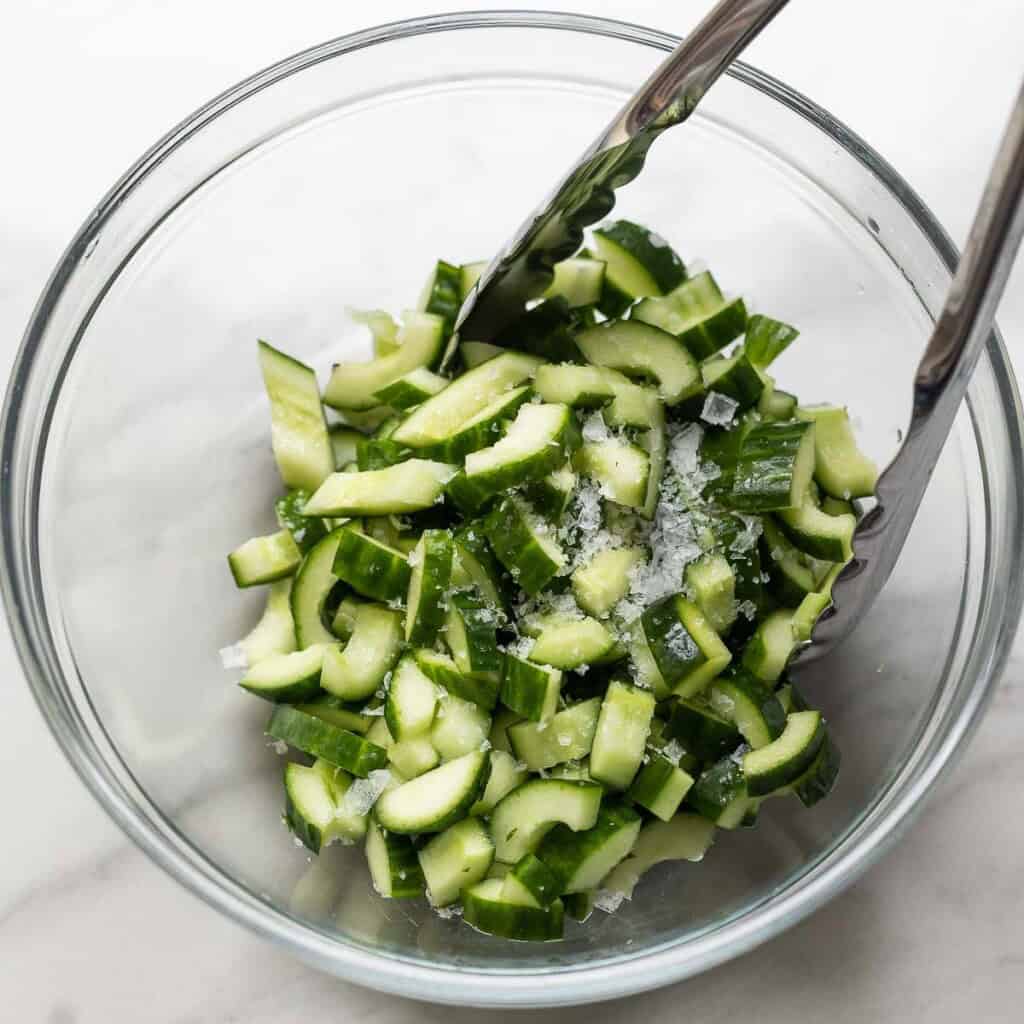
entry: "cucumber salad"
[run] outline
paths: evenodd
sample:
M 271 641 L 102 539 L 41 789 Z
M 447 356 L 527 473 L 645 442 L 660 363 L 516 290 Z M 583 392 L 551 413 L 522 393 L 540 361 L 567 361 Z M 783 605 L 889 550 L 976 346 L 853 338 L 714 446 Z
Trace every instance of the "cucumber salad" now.
M 690 272 L 663 238 L 621 219 L 596 229 L 582 253 L 557 265 L 548 291 L 490 343 L 463 338 L 442 374 L 456 314 L 484 265 L 437 262 L 418 307 L 396 321 L 382 311 L 357 314 L 373 335 L 374 359 L 336 364 L 322 395 L 313 369 L 261 341 L 258 354 L 270 406 L 272 447 L 285 491 L 276 503 L 277 532 L 247 540 L 227 557 L 237 587 L 267 586 L 266 611 L 251 633 L 225 653 L 226 664 L 245 669 L 240 686 L 274 705 L 265 731 L 290 758 L 284 769 L 284 817 L 295 838 L 316 855 L 329 842 L 362 843 L 375 890 L 386 899 L 418 899 L 495 937 L 540 941 L 561 938 L 566 916 L 584 922 L 594 907 L 611 912 L 659 861 L 701 861 L 717 830 L 753 827 L 767 797 L 793 797 L 809 808 L 831 792 L 839 770 L 839 751 L 823 717 L 785 679 L 787 659 L 829 604 L 832 583 L 850 556 L 859 500 L 875 490 L 876 467 L 858 450 L 845 408 L 803 404 L 776 384 L 768 369 L 799 332 L 724 295 L 710 272 Z

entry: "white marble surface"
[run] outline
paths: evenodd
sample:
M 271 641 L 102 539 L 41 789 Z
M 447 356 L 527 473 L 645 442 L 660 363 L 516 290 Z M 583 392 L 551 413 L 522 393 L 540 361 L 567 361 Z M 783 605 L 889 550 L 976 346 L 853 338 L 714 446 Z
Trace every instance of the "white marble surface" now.
M 54 745 L 24 685 L 6 630 L 0 626 L 0 667 L 4 668 L 6 737 L 0 752 L 0 801 L 5 809 L 0 858 L 0 1018 L 30 1024 L 212 1024 L 231 1021 L 471 1020 L 471 1012 L 424 1006 L 341 983 L 311 971 L 202 906 L 131 846 L 81 787 Z M 771 945 L 695 980 L 632 1001 L 557 1013 L 562 1020 L 698 1019 L 706 1024 L 737 1020 L 862 1022 L 1005 1022 L 1020 1020 L 1024 1003 L 1024 829 L 1016 810 L 1024 796 L 1024 768 L 1019 737 L 1024 731 L 1024 653 L 1019 644 L 1001 691 L 970 749 L 903 842 L 848 893 Z M 325 38 L 382 20 L 430 12 L 433 4 L 399 0 L 374 7 L 309 0 L 282 5 L 225 0 L 36 0 L 5 8 L 0 84 L 4 131 L 0 209 L 0 373 L 6 371 L 33 303 L 62 247 L 94 201 L 145 146 L 196 105 L 256 67 Z M 997 136 L 1021 73 L 1024 9 L 1018 0 L 862 0 L 856 3 L 794 3 L 750 58 L 818 100 L 865 135 L 914 183 L 957 240 L 962 239 Z M 702 2 L 564 0 L 535 6 L 603 13 L 682 31 L 698 18 Z M 1024 366 L 1024 273 L 1017 271 L 1000 319 L 1018 363 Z M 499 7 L 484 2 L 440 7 Z

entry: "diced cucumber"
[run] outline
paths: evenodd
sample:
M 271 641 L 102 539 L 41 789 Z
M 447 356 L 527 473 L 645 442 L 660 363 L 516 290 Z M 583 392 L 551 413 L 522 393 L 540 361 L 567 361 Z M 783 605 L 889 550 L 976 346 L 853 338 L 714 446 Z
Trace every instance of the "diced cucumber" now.
M 612 681 L 608 687 L 601 707 L 590 755 L 590 773 L 594 779 L 616 789 L 623 790 L 629 787 L 641 765 L 655 708 L 655 698 L 650 692 L 620 681 Z
M 339 471 L 344 467 L 356 461 L 357 447 L 358 442 L 363 436 L 360 432 L 344 424 L 332 424 L 329 429 L 329 438 L 332 449 L 334 461 L 334 470 Z
M 271 535 L 251 538 L 228 555 L 228 564 L 237 587 L 244 588 L 273 582 L 294 574 L 302 559 L 302 555 L 289 530 L 283 529 Z
M 596 255 L 607 263 L 607 278 L 612 285 L 631 300 L 670 291 L 682 282 L 685 276 L 685 267 L 673 249 L 662 239 L 642 226 L 626 220 L 621 220 L 604 225 L 594 231 L 593 242 Z
M 495 554 L 508 570 L 519 587 L 531 595 L 540 592 L 565 566 L 566 558 L 558 543 L 545 524 L 525 501 L 510 495 L 502 500 L 488 516 L 484 523 L 484 531 Z
M 242 688 L 255 695 L 277 703 L 300 703 L 316 696 L 320 691 L 320 678 L 325 648 L 319 644 L 301 651 L 271 656 L 248 670 L 239 683 Z
M 403 600 L 407 594 L 411 577 L 411 571 L 405 554 L 377 541 L 367 535 L 351 530 L 343 530 L 338 543 L 334 564 L 334 574 L 362 595 L 385 602 Z
M 397 337 L 397 348 L 392 352 L 364 363 L 343 362 L 335 365 L 324 394 L 324 402 L 332 407 L 344 410 L 368 410 L 379 404 L 376 393 L 418 367 L 433 367 L 441 356 L 445 337 L 445 322 L 443 318 L 427 312 L 405 311 Z
M 483 523 L 472 522 L 457 529 L 454 534 L 455 548 L 452 582 L 454 587 L 460 588 L 467 587 L 475 588 L 478 595 L 497 613 L 503 608 L 504 601 L 501 589 L 501 569 L 487 540 Z
M 601 699 L 596 697 L 568 707 L 558 712 L 546 723 L 522 722 L 509 726 L 507 732 L 512 751 L 520 761 L 533 771 L 550 768 L 558 764 L 580 759 L 590 754 L 601 706 Z
M 523 784 L 528 779 L 528 771 L 520 766 L 512 754 L 501 749 L 492 749 L 490 753 L 491 767 L 491 774 L 483 794 L 470 811 L 471 815 L 481 816 L 490 814 L 499 801 L 514 789 Z
M 423 367 L 418 367 L 389 384 L 376 393 L 374 397 L 379 403 L 401 410 L 414 408 L 442 390 L 449 384 L 449 380 Z
M 737 403 L 737 409 L 741 412 L 757 404 L 765 388 L 765 380 L 741 348 L 729 356 L 715 356 L 704 361 L 701 365 L 703 388 L 706 393 L 714 392 L 728 397 Z
M 743 772 L 749 794 L 753 796 L 765 796 L 799 778 L 813 762 L 824 742 L 825 728 L 819 712 L 809 710 L 788 714 L 782 735 L 771 743 L 759 749 L 748 752 L 743 758 Z
M 802 406 L 797 409 L 797 418 L 814 424 L 814 479 L 831 497 L 847 500 L 874 495 L 878 472 L 874 462 L 859 451 L 846 408 L 831 406 Z
M 664 407 L 659 403 L 655 409 L 653 425 L 641 435 L 640 442 L 648 456 L 649 464 L 646 499 L 640 513 L 648 520 L 655 518 L 667 455 L 667 445 Z
M 557 615 L 540 620 L 540 630 L 529 652 L 529 659 L 533 662 L 566 670 L 578 669 L 582 666 L 607 660 L 616 647 L 616 638 L 605 626 L 592 617 L 568 618 Z
M 394 742 L 388 747 L 388 757 L 395 770 L 406 780 L 414 779 L 435 768 L 440 762 L 440 757 L 428 736 L 415 736 L 405 740 Z
M 777 388 L 772 385 L 764 388 L 758 401 L 757 410 L 764 420 L 782 421 L 789 420 L 794 417 L 798 403 L 796 396 Z
M 653 754 L 642 768 L 628 791 L 629 799 L 665 822 L 672 819 L 695 780 L 689 773 L 661 754 Z
M 372 516 L 410 513 L 430 508 L 441 500 L 445 486 L 456 470 L 448 464 L 418 459 L 412 459 L 383 469 L 361 472 L 342 472 L 331 475 L 313 495 L 303 510 L 306 515 L 333 516 Z
M 805 807 L 810 808 L 830 794 L 835 785 L 840 770 L 841 758 L 839 749 L 830 735 L 826 731 L 826 736 L 817 755 L 811 765 L 789 787 L 796 795 Z
M 377 470 L 387 468 L 405 461 L 413 456 L 413 450 L 398 444 L 387 438 L 366 438 L 359 442 L 357 453 L 357 470 L 362 471 Z
M 421 311 L 439 316 L 445 323 L 444 333 L 446 338 L 450 334 L 462 302 L 462 287 L 463 279 L 462 268 L 451 264 L 443 260 L 438 260 L 423 290 L 419 305 Z
M 406 836 L 387 831 L 375 822 L 370 822 L 366 844 L 366 854 L 373 885 L 378 894 L 385 898 L 402 899 L 418 898 L 423 892 L 424 880 L 415 849 L 411 840 Z
M 523 721 L 522 716 L 508 708 L 499 706 L 495 711 L 489 736 L 489 741 L 494 749 L 514 753 L 507 731 L 509 727 Z
M 637 446 L 618 439 L 584 443 L 574 459 L 575 468 L 596 480 L 603 497 L 626 507 L 642 508 L 646 501 L 650 461 L 647 453 Z
M 680 595 L 660 600 L 648 608 L 641 618 L 645 638 L 661 676 L 674 693 L 682 697 L 690 697 L 702 691 L 730 662 L 731 654 L 698 607 Z
M 484 790 L 490 770 L 490 759 L 485 751 L 473 751 L 432 770 L 381 795 L 375 807 L 375 817 L 382 827 L 392 832 L 408 835 L 441 832 L 465 816 Z
M 486 269 L 488 265 L 488 261 L 476 261 L 461 265 L 460 269 L 461 285 L 461 293 L 463 302 Z
M 290 607 L 291 580 L 287 579 L 273 584 L 269 587 L 264 611 L 258 623 L 238 644 L 245 658 L 247 667 L 253 667 L 268 657 L 290 653 L 296 649 L 295 630 Z
M 762 368 L 769 366 L 799 335 L 799 330 L 783 322 L 758 314 L 750 316 L 746 329 L 745 348 L 752 362 Z
M 769 744 L 781 734 L 786 720 L 786 713 L 775 695 L 766 695 L 764 684 L 741 669 L 728 677 L 717 679 L 710 689 L 708 697 L 711 707 L 733 724 L 751 748 L 758 749 Z
M 430 645 L 436 640 L 445 621 L 446 613 L 445 604 L 450 583 L 453 559 L 453 541 L 450 531 L 429 529 L 424 531 L 409 558 L 412 569 L 409 580 L 405 624 L 405 637 L 407 642 L 417 645 Z
M 564 260 L 554 265 L 554 278 L 544 294 L 544 298 L 559 296 L 564 298 L 570 307 L 576 307 L 596 305 L 600 301 L 605 275 L 605 263 L 600 260 L 581 257 L 577 257 Z
M 687 752 L 706 762 L 715 761 L 741 744 L 741 737 L 734 722 L 707 702 L 699 698 L 690 700 L 677 700 L 672 703 L 671 714 L 665 729 L 665 734 L 679 742 Z
M 504 705 L 524 718 L 534 722 L 547 722 L 555 714 L 562 684 L 562 672 L 543 664 L 533 664 L 508 653 L 504 661 L 504 670 L 501 684 L 500 699 Z
M 436 444 L 414 449 L 421 456 L 457 463 L 471 453 L 491 446 L 499 441 L 507 429 L 510 421 L 532 395 L 532 389 L 526 384 L 501 394 L 457 429 L 451 436 Z
M 418 852 L 420 866 L 425 879 L 428 899 L 433 906 L 448 906 L 459 898 L 461 890 L 478 882 L 484 878 L 494 858 L 494 844 L 486 827 L 477 818 L 468 818 L 451 826 L 425 844 Z
M 265 386 L 271 405 L 272 445 L 279 471 L 286 486 L 314 489 L 335 469 L 333 452 L 328 434 L 315 373 L 311 368 L 274 348 L 261 340 L 258 346 L 260 364 Z
M 302 489 L 292 489 L 275 503 L 275 512 L 279 525 L 289 531 L 300 552 L 304 555 L 329 532 L 323 520 L 302 515 L 301 511 L 309 497 L 309 492 Z
M 771 567 L 772 586 L 781 602 L 790 605 L 796 605 L 809 593 L 817 591 L 831 568 L 831 564 L 810 557 L 791 544 L 773 517 L 765 516 L 762 520 L 764 547 L 767 553 L 767 562 Z
M 294 763 L 286 764 L 284 772 L 284 783 L 286 798 L 285 819 L 293 832 L 313 853 L 319 853 L 322 848 L 337 839 L 350 842 L 360 839 L 366 834 L 366 816 L 345 813 L 339 805 L 351 781 L 350 776 L 322 762 L 309 767 Z
M 782 609 L 772 613 L 762 620 L 744 648 L 742 656 L 742 665 L 759 679 L 769 683 L 775 682 L 781 675 L 796 645 L 796 639 L 793 629 L 793 610 Z
M 693 862 L 700 862 L 713 842 L 715 829 L 711 822 L 698 815 L 683 813 L 670 820 L 650 822 L 643 826 L 630 855 L 604 880 L 603 887 L 611 893 L 619 893 L 631 899 L 636 886 L 642 876 L 653 867 L 663 862 L 682 860 Z
M 434 683 L 421 671 L 412 657 L 406 656 L 400 660 L 392 675 L 385 704 L 385 718 L 390 732 L 395 740 L 400 741 L 427 734 L 433 723 L 438 703 L 437 689 Z
M 545 364 L 538 368 L 534 383 L 534 390 L 545 402 L 563 404 L 579 408 L 595 408 L 603 406 L 612 401 L 616 392 L 613 379 L 618 377 L 628 384 L 629 380 L 615 371 L 600 367 L 567 363 L 563 364 Z
M 635 680 L 637 684 L 652 691 L 659 701 L 671 696 L 671 688 L 662 676 L 647 640 L 641 619 L 637 619 L 630 627 L 629 653 Z
M 339 580 L 334 571 L 334 559 L 343 533 L 349 532 L 347 527 L 340 527 L 330 533 L 307 553 L 295 575 L 290 594 L 290 606 L 294 627 L 296 645 L 300 650 L 315 644 L 333 644 L 337 639 L 324 623 L 324 609 L 329 595 Z
M 742 766 L 742 759 L 730 754 L 703 771 L 687 796 L 687 802 L 701 815 L 721 828 L 732 829 L 738 827 L 750 809 L 752 799 L 748 794 Z
M 372 717 L 360 714 L 347 707 L 345 702 L 331 694 L 319 693 L 313 699 L 295 705 L 296 709 L 354 733 L 367 736 L 373 721 Z
M 491 816 L 491 830 L 495 845 L 495 856 L 497 860 L 513 864 L 537 847 L 546 833 L 561 822 L 574 832 L 592 828 L 596 822 L 601 801 L 602 788 L 593 784 L 551 779 L 533 779 L 518 787 L 503 798 L 494 809 Z
M 473 592 L 459 591 L 451 596 L 445 627 L 445 640 L 456 666 L 461 673 L 482 681 L 496 683 L 503 668 L 503 658 L 498 648 L 497 631 L 499 616 L 492 606 Z
M 422 649 L 415 652 L 416 661 L 422 672 L 438 685 L 443 687 L 454 696 L 477 705 L 485 711 L 491 711 L 497 702 L 498 690 L 498 678 L 474 677 L 461 672 L 453 659 L 440 652 Z
M 847 562 L 852 556 L 852 539 L 856 524 L 856 517 L 851 513 L 835 515 L 827 513 L 810 501 L 806 501 L 795 509 L 780 510 L 777 514 L 780 527 L 792 544 L 801 551 L 815 558 L 833 562 Z
M 462 894 L 465 923 L 486 934 L 513 940 L 528 941 L 552 941 L 561 939 L 563 932 L 564 908 L 559 899 L 547 907 L 509 902 L 503 895 L 503 878 L 488 878 L 465 889 Z
M 387 760 L 386 751 L 362 736 L 339 727 L 287 705 L 276 705 L 267 727 L 268 735 L 316 757 L 320 758 L 355 775 L 366 777 L 370 771 L 384 767 Z
M 631 376 L 638 376 L 655 382 L 664 401 L 674 405 L 700 386 L 700 372 L 697 363 L 673 336 L 655 327 L 632 320 L 605 323 L 582 331 L 577 337 L 576 342 L 586 359 L 594 365 L 612 368 Z
M 815 463 L 815 425 L 809 422 L 767 422 L 753 427 L 744 435 L 737 458 L 731 491 L 727 499 L 730 507 L 747 512 L 759 512 L 798 507 L 802 502 L 813 472 Z
M 328 692 L 346 701 L 365 700 L 381 686 L 385 677 L 398 660 L 402 639 L 401 614 L 376 604 L 365 603 L 358 607 L 352 633 L 344 648 L 329 647 L 325 653 L 320 685 Z
M 707 554 L 686 566 L 685 580 L 696 604 L 713 628 L 720 634 L 726 633 L 735 621 L 738 613 L 735 591 L 736 579 L 735 572 L 727 559 L 721 554 Z
M 577 602 L 584 611 L 599 618 L 605 618 L 627 594 L 631 585 L 631 573 L 645 558 L 644 550 L 637 546 L 599 550 L 586 564 L 575 570 L 572 576 L 572 586 Z
M 547 519 L 556 523 L 560 521 L 570 506 L 578 482 L 576 474 L 572 471 L 571 464 L 567 462 L 566 465 L 556 470 L 539 480 L 529 483 L 524 489 L 524 494 L 538 512 Z
M 560 881 L 557 875 L 542 861 L 532 853 L 527 853 L 505 874 L 502 896 L 514 903 L 534 904 L 547 907 L 559 897 Z
M 456 760 L 473 751 L 477 751 L 486 745 L 491 725 L 490 716 L 477 704 L 449 694 L 440 703 L 430 734 L 431 742 L 444 761 Z

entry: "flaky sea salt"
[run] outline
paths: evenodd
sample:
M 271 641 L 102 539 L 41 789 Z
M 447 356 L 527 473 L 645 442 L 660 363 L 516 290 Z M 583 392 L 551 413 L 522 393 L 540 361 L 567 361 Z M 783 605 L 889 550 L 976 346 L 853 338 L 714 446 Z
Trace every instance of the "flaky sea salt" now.
M 276 754 L 280 756 L 285 756 L 288 752 L 288 744 L 282 740 L 276 740 L 269 744 L 270 748 L 273 749 Z
M 697 472 L 699 465 L 699 450 L 703 435 L 703 429 L 697 424 L 690 423 L 672 434 L 669 447 L 668 460 L 670 467 L 681 477 L 687 477 Z
M 371 771 L 367 778 L 356 778 L 346 791 L 339 805 L 338 811 L 340 815 L 347 815 L 365 816 L 372 808 L 391 780 L 391 772 L 385 769 Z
M 738 406 L 737 402 L 728 396 L 715 391 L 710 391 L 706 397 L 700 417 L 706 423 L 717 426 L 726 426 L 732 423 Z
M 673 739 L 663 747 L 661 752 L 663 756 L 678 766 L 679 762 L 685 751 L 685 750 L 678 740 Z
M 456 904 L 451 906 L 437 907 L 433 908 L 436 914 L 443 919 L 452 919 L 461 916 L 463 912 L 461 905 Z
M 616 912 L 626 898 L 626 894 L 620 891 L 614 892 L 606 890 L 599 890 L 594 901 L 594 907 L 608 914 L 612 914 Z
M 225 670 L 248 669 L 248 659 L 243 646 L 240 642 L 220 649 L 219 654 L 222 666 Z
M 582 436 L 585 441 L 590 442 L 599 442 L 607 440 L 612 436 L 600 412 L 596 411 L 588 415 L 584 420 L 582 424 Z
M 738 605 L 738 612 L 744 616 L 749 621 L 753 621 L 757 613 L 757 607 L 753 601 L 749 600 L 745 600 Z

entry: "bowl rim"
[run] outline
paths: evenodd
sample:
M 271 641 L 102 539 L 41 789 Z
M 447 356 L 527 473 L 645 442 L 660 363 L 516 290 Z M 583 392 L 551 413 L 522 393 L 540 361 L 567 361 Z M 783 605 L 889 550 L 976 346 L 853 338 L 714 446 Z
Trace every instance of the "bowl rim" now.
M 462 1005 L 515 1007 L 568 1005 L 616 998 L 683 979 L 746 952 L 804 918 L 859 877 L 898 838 L 973 733 L 996 688 L 1014 638 L 1024 592 L 1024 580 L 1011 583 L 1003 611 L 1004 629 L 978 680 L 930 760 L 857 843 L 839 847 L 807 869 L 797 887 L 773 905 L 759 906 L 686 943 L 688 955 L 680 958 L 680 944 L 668 942 L 647 952 L 578 967 L 455 970 L 350 946 L 271 907 L 216 866 L 187 841 L 184 851 L 172 826 L 149 820 L 93 748 L 86 749 L 53 693 L 49 669 L 52 663 L 20 588 L 22 579 L 39 570 L 19 549 L 19 503 L 11 498 L 22 419 L 22 397 L 62 290 L 108 220 L 151 171 L 206 124 L 258 92 L 313 65 L 380 43 L 439 32 L 496 28 L 561 30 L 621 40 L 669 52 L 680 38 L 629 22 L 587 15 L 512 9 L 432 15 L 386 23 L 329 40 L 281 60 L 232 86 L 191 114 L 148 149 L 108 191 L 70 242 L 36 304 L 14 362 L 0 418 L 0 548 L 3 568 L 0 584 L 16 650 L 39 709 L 61 749 L 87 788 L 132 841 L 182 885 L 233 919 L 318 967 L 352 981 L 391 993 Z M 811 121 L 885 184 L 951 270 L 957 264 L 957 251 L 928 208 L 891 165 L 846 126 L 796 91 L 749 65 L 737 61 L 727 73 Z M 994 329 L 985 348 L 995 367 L 1005 426 L 1018 458 L 1023 446 L 1024 422 L 1015 380 L 1002 339 Z M 1024 478 L 1012 481 L 1017 507 L 1024 507 Z M 861 818 L 876 811 L 884 793 Z

